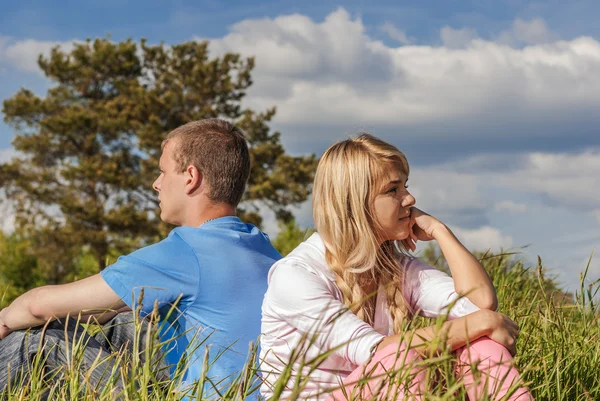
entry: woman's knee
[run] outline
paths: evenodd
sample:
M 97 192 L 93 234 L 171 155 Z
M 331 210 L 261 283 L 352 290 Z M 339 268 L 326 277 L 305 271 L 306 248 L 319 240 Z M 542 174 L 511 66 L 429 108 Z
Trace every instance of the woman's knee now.
M 415 378 L 419 377 L 423 374 L 422 369 L 419 369 L 420 364 L 423 360 L 420 354 L 413 349 L 408 348 L 405 343 L 397 345 L 390 345 L 379 351 L 375 354 L 372 363 L 379 363 L 381 371 L 393 372 L 391 371 L 410 373 Z
M 482 337 L 472 343 L 469 347 L 469 349 L 475 351 L 480 357 L 484 357 L 493 361 L 498 362 L 507 362 L 512 361 L 513 358 L 507 348 L 499 343 L 494 341 L 487 337 Z

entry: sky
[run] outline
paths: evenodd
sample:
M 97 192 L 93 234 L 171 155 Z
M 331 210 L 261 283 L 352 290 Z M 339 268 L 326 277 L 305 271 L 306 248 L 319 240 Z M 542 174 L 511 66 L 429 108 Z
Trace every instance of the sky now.
M 321 1 L 317 3 L 288 1 L 113 1 L 61 2 L 0 0 L 0 99 L 7 99 L 23 86 L 42 96 L 52 85 L 37 67 L 36 58 L 58 44 L 68 50 L 74 41 L 110 36 L 113 41 L 146 38 L 152 43 L 174 44 L 192 40 L 209 40 L 212 56 L 233 52 L 256 57 L 253 83 L 243 105 L 259 111 L 278 106 L 272 128 L 281 132 L 286 150 L 292 154 L 321 153 L 332 143 L 365 130 L 394 144 L 407 155 L 411 168 L 409 188 L 417 200 L 417 205 L 446 223 L 469 248 L 518 251 L 533 265 L 539 254 L 550 274 L 556 276 L 565 290 L 578 290 L 581 275 L 600 240 L 600 26 L 597 22 L 600 5 L 596 0 L 548 1 L 495 0 L 463 1 Z M 0 122 L 0 163 L 15 155 L 11 145 L 15 130 Z M 304 226 L 313 225 L 309 202 L 296 208 L 297 221 Z M 592 259 L 586 283 L 600 279 L 600 256 Z M 10 209 L 0 204 L 1 228 L 11 229 Z M 278 231 L 275 222 L 268 217 L 264 229 L 273 236 Z

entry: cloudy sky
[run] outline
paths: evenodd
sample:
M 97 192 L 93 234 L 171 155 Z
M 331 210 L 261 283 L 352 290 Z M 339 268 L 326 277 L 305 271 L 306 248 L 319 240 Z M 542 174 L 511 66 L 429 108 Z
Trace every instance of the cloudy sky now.
M 122 2 L 111 0 L 85 2 L 65 1 L 59 6 L 42 1 L 4 2 L 0 7 L 0 99 L 9 97 L 23 86 L 43 95 L 50 85 L 37 68 L 36 57 L 58 44 L 67 47 L 75 40 L 109 35 L 115 40 L 148 38 L 150 42 L 177 43 L 190 40 L 211 40 L 211 53 L 236 52 L 256 57 L 255 81 L 244 104 L 259 111 L 275 105 L 279 111 L 272 127 L 281 131 L 284 144 L 290 153 L 320 153 L 333 142 L 364 129 L 393 143 L 407 154 L 412 170 L 409 184 L 420 207 L 445 221 L 470 248 L 521 250 L 530 262 L 540 254 L 550 272 L 556 275 L 567 290 L 577 289 L 580 273 L 600 241 L 600 26 L 597 22 L 600 6 L 596 0 L 551 1 L 497 0 L 407 2 L 403 1 L 320 1 L 318 5 L 300 5 L 292 1 L 177 1 L 168 3 L 156 0 Z M 13 130 L 0 122 L 0 162 L 11 158 Z M 304 205 L 296 211 L 301 225 L 311 225 L 310 205 Z M 589 280 L 600 278 L 600 255 L 591 265 Z M 3 227 L 10 227 L 6 206 L 0 206 Z M 273 224 L 267 224 L 267 231 L 274 232 Z

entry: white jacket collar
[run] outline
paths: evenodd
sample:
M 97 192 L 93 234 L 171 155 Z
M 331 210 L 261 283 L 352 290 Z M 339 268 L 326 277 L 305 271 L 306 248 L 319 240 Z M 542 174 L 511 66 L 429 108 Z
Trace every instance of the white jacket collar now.
M 284 258 L 291 261 L 300 262 L 304 268 L 312 272 L 323 276 L 333 283 L 336 281 L 336 277 L 334 273 L 328 265 L 325 259 L 325 245 L 322 239 L 318 233 L 313 233 L 308 239 L 303 242 Z

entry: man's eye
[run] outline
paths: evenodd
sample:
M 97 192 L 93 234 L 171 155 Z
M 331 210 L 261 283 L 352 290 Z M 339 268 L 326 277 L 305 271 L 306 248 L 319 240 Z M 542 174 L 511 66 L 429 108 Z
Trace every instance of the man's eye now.
M 408 188 L 409 186 L 406 182 L 404 185 L 404 188 Z

